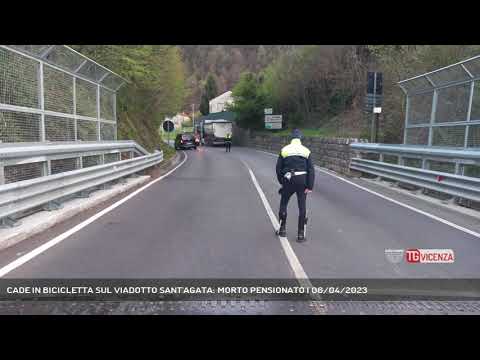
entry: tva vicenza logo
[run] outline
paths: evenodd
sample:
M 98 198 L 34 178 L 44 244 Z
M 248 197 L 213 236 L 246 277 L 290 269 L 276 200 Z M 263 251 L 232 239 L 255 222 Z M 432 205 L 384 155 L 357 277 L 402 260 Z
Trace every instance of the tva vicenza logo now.
M 385 255 L 388 260 L 393 263 L 400 263 L 405 258 L 406 262 L 411 264 L 420 263 L 432 264 L 445 263 L 454 263 L 455 259 L 454 251 L 451 249 L 422 249 L 412 248 L 407 250 L 399 249 L 385 249 Z

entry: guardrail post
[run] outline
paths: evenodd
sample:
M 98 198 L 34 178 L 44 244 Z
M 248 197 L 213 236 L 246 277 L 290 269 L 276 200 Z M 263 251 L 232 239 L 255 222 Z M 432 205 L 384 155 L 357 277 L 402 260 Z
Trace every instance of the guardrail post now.
M 43 209 L 46 211 L 52 211 L 57 210 L 63 208 L 63 204 L 60 201 L 56 200 L 52 200 L 54 201 L 50 201 L 43 206 Z
M 0 229 L 5 229 L 9 228 L 16 227 L 22 224 L 20 221 L 12 219 L 11 217 L 3 217 L 5 218 L 0 218 Z
M 51 174 L 51 160 L 48 160 L 43 163 L 42 172 L 42 176 L 47 176 Z

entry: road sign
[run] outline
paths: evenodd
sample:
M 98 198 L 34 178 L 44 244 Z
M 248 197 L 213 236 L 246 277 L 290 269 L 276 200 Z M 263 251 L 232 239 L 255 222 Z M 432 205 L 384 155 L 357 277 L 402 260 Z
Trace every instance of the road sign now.
M 364 110 L 369 113 L 372 113 L 375 107 L 381 107 L 382 105 L 383 96 L 379 95 L 369 94 L 367 94 L 365 98 L 365 106 Z
M 266 115 L 265 118 L 265 128 L 268 129 L 282 129 L 282 115 Z
M 266 115 L 265 118 L 265 122 L 268 123 L 281 123 L 282 121 L 282 115 Z
M 375 107 L 373 110 L 373 112 L 377 114 L 377 113 L 381 113 L 382 108 L 380 107 Z
M 265 128 L 268 129 L 282 129 L 282 123 L 265 123 Z
M 166 132 L 172 132 L 174 129 L 174 123 L 172 121 L 168 120 L 167 120 L 163 122 L 163 130 Z
M 264 109 L 264 113 L 265 115 L 269 115 L 273 114 L 273 108 L 266 108 Z

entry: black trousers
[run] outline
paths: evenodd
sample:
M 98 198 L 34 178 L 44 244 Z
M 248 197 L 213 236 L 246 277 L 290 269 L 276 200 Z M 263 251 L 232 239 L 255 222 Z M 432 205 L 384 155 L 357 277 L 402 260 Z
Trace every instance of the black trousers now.
M 230 152 L 231 150 L 230 151 L 231 147 L 231 142 L 227 141 L 225 144 L 226 148 L 226 152 Z
M 290 180 L 284 179 L 281 194 L 280 206 L 279 215 L 280 220 L 286 220 L 287 214 L 287 209 L 288 203 L 292 195 L 296 193 L 299 211 L 299 219 L 302 224 L 305 220 L 306 214 L 306 196 L 305 192 L 306 186 L 306 175 L 299 175 L 297 176 L 293 176 Z

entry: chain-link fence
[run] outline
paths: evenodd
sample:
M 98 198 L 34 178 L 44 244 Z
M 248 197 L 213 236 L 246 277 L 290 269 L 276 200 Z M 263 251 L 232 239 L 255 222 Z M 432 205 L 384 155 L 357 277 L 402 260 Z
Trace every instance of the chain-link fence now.
M 419 145 L 439 147 L 465 148 L 480 148 L 480 55 L 460 62 L 398 83 L 407 96 L 407 106 L 404 139 L 404 145 Z
M 116 110 L 116 91 L 126 82 L 121 77 L 70 48 L 62 45 L 14 45 L 6 46 L 0 45 L 0 142 L 7 143 L 57 141 L 98 141 L 117 140 Z

